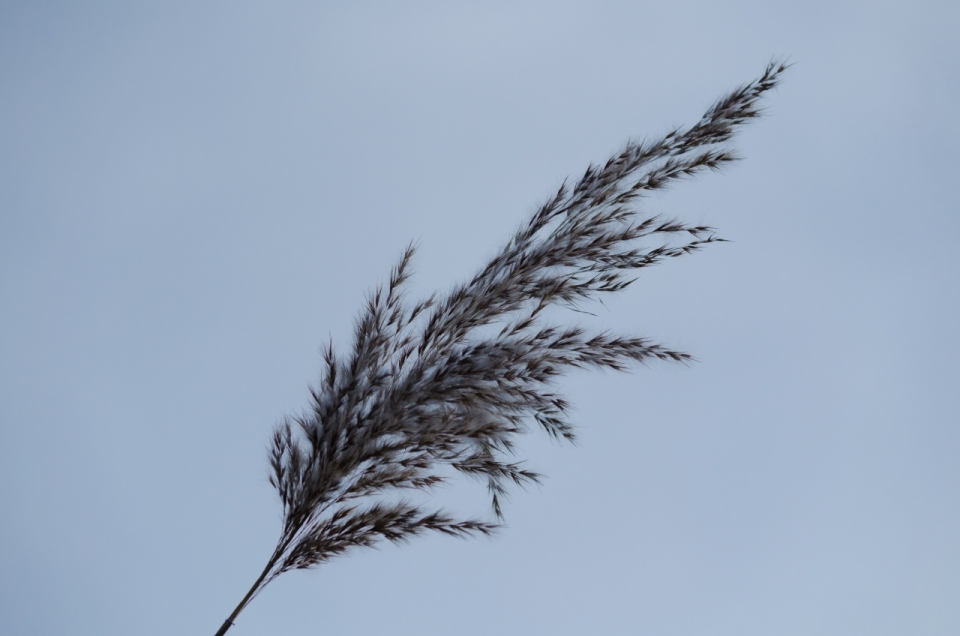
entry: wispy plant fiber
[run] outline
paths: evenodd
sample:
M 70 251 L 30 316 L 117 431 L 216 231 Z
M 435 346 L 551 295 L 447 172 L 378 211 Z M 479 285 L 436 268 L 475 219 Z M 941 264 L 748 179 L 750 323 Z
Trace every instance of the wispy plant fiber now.
M 758 99 L 777 85 L 787 65 L 773 61 L 760 78 L 729 93 L 709 108 L 698 123 L 687 129 L 677 128 L 652 141 L 631 141 L 602 165 L 590 165 L 579 180 L 564 183 L 476 276 L 447 293 L 409 304 L 403 294 L 415 248 L 407 247 L 387 284 L 371 292 L 356 322 L 352 346 L 346 355 L 337 354 L 331 342 L 324 351 L 324 372 L 305 413 L 287 418 L 275 429 L 269 451 L 270 478 L 283 506 L 282 535 L 264 570 L 216 635 L 223 636 L 241 611 L 275 578 L 290 570 L 315 567 L 344 552 L 386 540 L 397 542 L 431 530 L 460 537 L 493 532 L 502 520 L 501 502 L 509 486 L 538 482 L 539 476 L 514 459 L 516 438 L 534 424 L 556 439 L 573 440 L 574 430 L 567 418 L 569 404 L 551 389 L 558 376 L 572 368 L 605 368 L 620 370 L 653 360 L 687 362 L 691 356 L 640 337 L 588 332 L 579 327 L 544 324 L 544 310 L 554 305 L 571 307 L 629 286 L 638 270 L 721 241 L 712 229 L 644 213 L 639 205 L 646 194 L 707 170 L 716 170 L 737 159 L 725 145 L 743 124 L 759 116 Z M 453 472 L 485 480 L 491 496 L 493 520 L 465 519 L 390 495 L 405 491 L 428 491 L 445 482 Z

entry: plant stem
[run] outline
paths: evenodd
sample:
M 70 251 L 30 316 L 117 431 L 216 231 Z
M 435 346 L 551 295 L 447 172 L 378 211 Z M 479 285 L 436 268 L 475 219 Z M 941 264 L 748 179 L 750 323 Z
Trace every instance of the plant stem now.
M 241 601 L 226 620 L 214 636 L 224 636 L 229 629 L 234 623 L 234 621 L 246 606 L 250 602 L 269 573 L 272 569 L 276 562 L 277 556 L 275 555 L 268 563 L 259 577 Z

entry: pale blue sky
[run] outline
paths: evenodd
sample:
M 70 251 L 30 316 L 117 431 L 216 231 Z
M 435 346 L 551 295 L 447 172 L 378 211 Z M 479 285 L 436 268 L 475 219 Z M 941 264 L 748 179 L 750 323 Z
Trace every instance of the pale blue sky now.
M 796 62 L 756 123 L 734 143 L 746 159 L 721 175 L 705 175 L 649 202 L 651 210 L 718 227 L 731 242 L 646 272 L 632 289 L 598 309 L 598 323 L 686 349 L 701 361 L 688 368 L 657 364 L 630 374 L 580 374 L 564 381 L 582 437 L 576 448 L 529 438 L 525 454 L 548 478 L 543 488 L 517 494 L 505 509 L 509 527 L 494 540 L 461 541 L 435 536 L 345 556 L 317 571 L 282 576 L 245 611 L 229 636 L 288 634 L 815 635 L 960 633 L 960 196 L 960 37 L 960 4 L 953 2 L 685 2 L 367 3 L 253 2 L 0 2 L 0 16 L 0 632 L 5 635 L 213 634 L 258 574 L 277 537 L 279 506 L 266 480 L 265 442 L 278 417 L 303 406 L 320 366 L 318 346 L 330 336 L 344 345 L 364 291 L 383 278 L 407 241 L 420 240 L 413 291 L 444 289 L 480 266 L 563 177 L 604 159 L 626 139 L 694 122 L 714 97 L 757 76 L 773 55 Z M 485 512 L 482 491 L 470 485 L 441 494 L 447 505 Z

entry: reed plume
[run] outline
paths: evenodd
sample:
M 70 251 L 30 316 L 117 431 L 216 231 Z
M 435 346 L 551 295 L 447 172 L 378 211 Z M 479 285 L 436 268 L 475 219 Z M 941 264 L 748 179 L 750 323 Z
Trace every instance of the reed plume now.
M 287 418 L 274 430 L 269 450 L 270 482 L 278 492 L 284 515 L 279 541 L 259 577 L 216 634 L 223 636 L 243 609 L 272 581 L 286 571 L 315 567 L 349 550 L 387 540 L 396 542 L 430 531 L 462 536 L 493 533 L 502 520 L 501 502 L 511 486 L 538 483 L 539 475 L 515 460 L 517 436 L 536 426 L 559 440 L 574 440 L 574 430 L 567 418 L 569 403 L 551 390 L 557 377 L 570 368 L 627 369 L 631 363 L 658 360 L 686 362 L 692 357 L 641 337 L 588 332 L 580 327 L 544 324 L 544 310 L 552 306 L 570 307 L 631 285 L 635 271 L 723 240 L 712 229 L 641 212 L 642 197 L 680 179 L 723 167 L 737 158 L 725 145 L 743 124 L 759 116 L 758 99 L 778 84 L 787 64 L 774 61 L 759 78 L 722 97 L 690 129 L 676 128 L 654 141 L 631 141 L 602 165 L 591 165 L 575 183 L 564 182 L 477 275 L 443 295 L 435 294 L 411 305 L 403 296 L 415 247 L 407 247 L 384 287 L 375 288 L 356 321 L 350 353 L 340 356 L 330 343 L 323 352 L 324 370 L 307 411 Z M 484 480 L 491 496 L 492 520 L 465 519 L 394 496 L 407 490 L 429 491 L 457 473 Z

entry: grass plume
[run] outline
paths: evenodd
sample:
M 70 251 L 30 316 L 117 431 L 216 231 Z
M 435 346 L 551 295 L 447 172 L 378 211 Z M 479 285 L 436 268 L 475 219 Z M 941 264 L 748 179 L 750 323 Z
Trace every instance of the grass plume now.
M 571 368 L 627 369 L 631 364 L 660 360 L 685 363 L 691 357 L 642 337 L 588 332 L 579 327 L 544 324 L 544 310 L 554 305 L 572 308 L 629 286 L 640 269 L 699 250 L 721 240 L 712 229 L 643 213 L 639 205 L 646 194 L 708 170 L 716 170 L 737 159 L 725 145 L 743 124 L 759 116 L 758 99 L 777 85 L 787 65 L 775 61 L 755 80 L 719 99 L 692 128 L 677 128 L 652 141 L 631 141 L 602 165 L 590 165 L 578 180 L 564 183 L 473 279 L 416 303 L 407 302 L 404 292 L 415 247 L 407 247 L 386 285 L 372 291 L 359 315 L 348 354 L 338 354 L 331 343 L 323 352 L 324 372 L 305 413 L 287 417 L 274 431 L 269 451 L 270 479 L 284 508 L 281 536 L 261 575 L 217 633 L 223 636 L 242 610 L 272 581 L 286 571 L 315 567 L 345 552 L 385 540 L 397 542 L 431 531 L 457 536 L 490 534 L 502 520 L 501 502 L 511 486 L 538 482 L 539 476 L 514 459 L 518 436 L 535 427 L 560 440 L 573 440 L 574 430 L 567 418 L 569 404 L 552 389 L 558 377 Z M 491 496 L 491 520 L 465 519 L 388 495 L 406 491 L 428 491 L 445 482 L 452 472 L 484 480 Z

